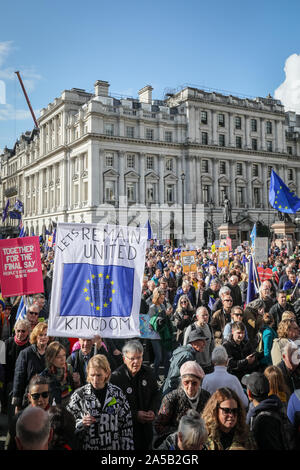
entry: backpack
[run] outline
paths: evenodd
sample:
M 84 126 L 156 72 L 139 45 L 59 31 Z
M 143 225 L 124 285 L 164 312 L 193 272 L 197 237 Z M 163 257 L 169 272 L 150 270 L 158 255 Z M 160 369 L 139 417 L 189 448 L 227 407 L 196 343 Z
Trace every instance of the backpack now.
M 280 422 L 281 436 L 284 447 L 284 450 L 295 450 L 295 433 L 294 428 L 287 416 L 286 413 L 282 412 L 272 411 L 273 412 L 267 411 L 261 411 L 255 418 L 251 423 L 251 430 L 253 431 L 258 424 L 260 420 L 263 416 L 269 416 L 279 421 Z

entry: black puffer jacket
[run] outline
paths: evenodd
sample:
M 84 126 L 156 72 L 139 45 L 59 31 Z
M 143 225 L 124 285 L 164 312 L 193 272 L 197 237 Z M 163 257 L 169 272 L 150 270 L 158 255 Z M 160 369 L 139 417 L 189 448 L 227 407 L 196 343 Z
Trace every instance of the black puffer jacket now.
M 228 356 L 228 372 L 236 376 L 240 381 L 244 374 L 245 375 L 257 370 L 258 364 L 257 359 L 253 364 L 249 364 L 246 358 L 255 351 L 251 345 L 249 341 L 244 340 L 239 344 L 232 339 L 229 340 L 224 342 L 223 345 L 227 352 Z

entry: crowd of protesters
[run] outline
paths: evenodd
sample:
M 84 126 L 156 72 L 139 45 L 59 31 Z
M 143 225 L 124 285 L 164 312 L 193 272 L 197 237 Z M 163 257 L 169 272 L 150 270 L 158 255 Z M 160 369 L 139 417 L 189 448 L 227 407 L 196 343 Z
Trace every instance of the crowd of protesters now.
M 218 263 L 218 250 L 196 249 L 195 269 L 186 271 L 182 265 L 180 251 L 169 246 L 152 245 L 147 249 L 140 309 L 141 336 L 133 339 L 103 338 L 73 338 L 49 337 L 47 333 L 53 269 L 55 261 L 54 250 L 41 251 L 44 292 L 29 297 L 25 318 L 15 321 L 21 298 L 0 298 L 0 337 L 2 348 L 0 379 L 1 412 L 8 417 L 8 429 L 5 448 L 9 450 L 38 449 L 61 450 L 289 450 L 300 448 L 300 302 L 298 285 L 300 256 L 297 248 L 289 256 L 285 247 L 271 246 L 267 262 L 261 266 L 269 271 L 268 279 L 261 282 L 257 293 L 250 300 L 247 295 L 252 279 L 249 273 L 251 250 L 246 246 L 238 251 L 230 251 L 227 266 L 219 268 Z

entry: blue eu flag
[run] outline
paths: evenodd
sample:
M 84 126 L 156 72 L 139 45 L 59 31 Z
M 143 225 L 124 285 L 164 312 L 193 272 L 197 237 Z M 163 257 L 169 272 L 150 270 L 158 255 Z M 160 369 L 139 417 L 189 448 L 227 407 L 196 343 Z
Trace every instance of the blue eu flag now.
M 281 212 L 288 213 L 293 213 L 297 212 L 300 208 L 300 200 L 294 192 L 287 186 L 284 183 L 278 175 L 272 169 L 271 177 L 269 193 L 269 201 L 271 206 L 275 209 Z
M 63 268 L 63 276 L 61 296 L 61 316 L 83 316 L 106 317 L 116 316 L 117 317 L 130 317 L 133 301 L 134 277 L 134 269 L 129 267 L 110 265 L 101 266 L 84 263 L 66 263 Z

